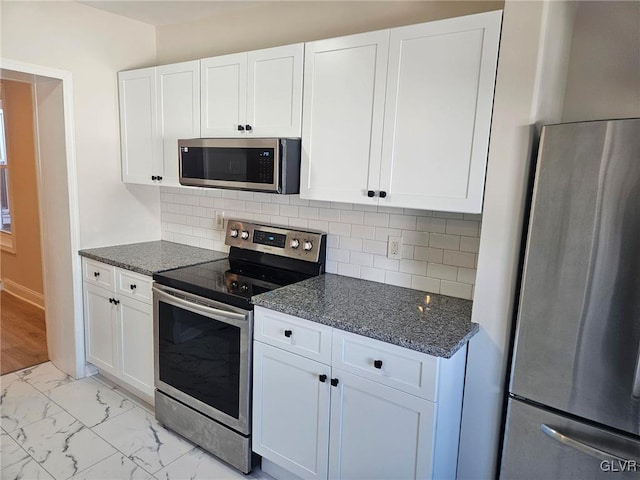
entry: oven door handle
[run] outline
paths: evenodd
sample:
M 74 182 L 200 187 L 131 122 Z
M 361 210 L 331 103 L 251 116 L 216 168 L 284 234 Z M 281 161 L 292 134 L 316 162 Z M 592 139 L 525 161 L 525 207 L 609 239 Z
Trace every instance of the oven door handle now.
M 191 310 L 199 311 L 203 313 L 219 317 L 235 320 L 242 321 L 246 320 L 246 314 L 232 312 L 207 306 L 200 303 L 190 302 L 174 295 L 163 289 L 153 286 L 152 289 L 158 296 L 168 299 L 173 303 Z

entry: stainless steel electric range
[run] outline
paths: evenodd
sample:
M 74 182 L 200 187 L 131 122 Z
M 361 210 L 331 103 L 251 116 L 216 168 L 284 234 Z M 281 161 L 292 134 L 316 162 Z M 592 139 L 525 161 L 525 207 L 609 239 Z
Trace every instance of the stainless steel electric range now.
M 253 307 L 250 301 L 252 296 L 324 273 L 326 250 L 326 234 L 319 232 L 307 231 L 229 220 L 227 225 L 225 243 L 230 246 L 229 258 L 154 274 L 154 332 L 156 417 L 160 423 L 182 435 L 245 473 L 252 469 L 251 436 L 251 392 Z

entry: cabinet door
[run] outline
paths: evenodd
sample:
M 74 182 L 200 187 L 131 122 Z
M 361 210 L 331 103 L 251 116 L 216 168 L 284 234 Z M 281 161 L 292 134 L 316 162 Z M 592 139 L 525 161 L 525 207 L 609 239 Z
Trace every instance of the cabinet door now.
M 481 14 L 392 29 L 391 33 L 385 114 L 381 180 L 380 189 L 388 195 L 379 201 L 381 205 L 448 211 L 481 213 L 496 69 L 501 17 L 501 12 L 489 12 Z
M 154 388 L 153 331 L 152 308 L 150 304 L 120 296 L 118 308 L 119 339 L 120 349 L 120 377 L 129 384 L 148 396 L 153 398 Z
M 304 43 L 248 52 L 247 114 L 246 119 L 252 130 L 247 130 L 245 134 L 260 137 L 301 137 L 302 97 L 302 83 Z
M 378 191 L 379 184 L 385 87 L 386 83 L 389 31 L 385 30 L 307 43 L 305 49 L 302 155 L 300 198 L 319 200 L 374 204 L 378 203 L 377 197 L 368 198 L 368 190 Z
M 154 184 L 152 176 L 162 175 L 156 162 L 157 156 L 157 120 L 155 67 L 138 70 L 119 72 L 119 96 L 121 143 L 122 177 L 124 183 Z
M 433 449 L 435 403 L 430 402 L 334 368 L 333 377 L 339 380 L 338 386 L 332 388 L 331 399 L 330 454 L 329 479 L 420 479 L 431 478 Z
M 200 60 L 201 78 L 201 137 L 245 137 L 245 130 L 239 131 L 237 127 L 246 125 L 247 53 L 234 54 Z
M 178 154 L 177 139 L 200 138 L 200 87 L 199 60 L 157 67 L 158 109 L 159 150 L 162 163 L 161 173 L 163 185 L 179 185 L 178 178 Z
M 326 365 L 299 356 L 258 342 L 254 342 L 253 415 L 253 451 L 293 473 L 305 479 L 327 479 L 330 391 L 330 367 Z M 318 377 L 323 374 L 327 376 L 324 383 Z
M 85 341 L 86 355 L 88 361 L 98 367 L 112 374 L 117 375 L 117 356 L 115 312 L 115 305 L 108 301 L 114 296 L 112 291 L 84 282 Z

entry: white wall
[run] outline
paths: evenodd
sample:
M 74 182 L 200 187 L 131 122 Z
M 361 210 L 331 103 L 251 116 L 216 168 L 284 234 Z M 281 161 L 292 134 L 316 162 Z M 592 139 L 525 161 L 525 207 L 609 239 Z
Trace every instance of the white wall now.
M 590 1 L 580 3 L 577 11 L 567 82 L 567 89 L 562 120 L 566 122 L 602 119 L 640 117 L 640 1 Z
M 120 154 L 117 79 L 117 71 L 155 64 L 155 29 L 151 26 L 101 11 L 73 2 L 2 2 L 0 56 L 7 59 L 70 71 L 73 76 L 74 93 L 75 143 L 78 179 L 80 227 L 80 244 L 83 248 L 158 239 L 160 238 L 159 191 L 152 187 L 125 186 L 120 179 Z
M 403 1 L 399 0 L 375 1 L 339 1 L 272 1 L 250 2 L 246 5 L 224 10 L 218 14 L 184 24 L 162 26 L 157 29 L 158 60 L 160 64 L 176 62 L 320 39 L 405 25 L 501 9 L 503 0 L 441 1 Z
M 495 478 L 497 454 L 500 448 L 502 410 L 505 397 L 505 376 L 512 322 L 515 290 L 520 254 L 520 246 L 532 149 L 536 136 L 537 122 L 558 122 L 562 111 L 554 105 L 562 105 L 565 80 L 562 74 L 569 50 L 567 45 L 571 36 L 574 4 L 567 2 L 533 2 L 510 0 L 505 2 L 484 202 L 483 218 L 472 319 L 481 325 L 480 331 L 469 343 L 458 470 L 458 479 Z

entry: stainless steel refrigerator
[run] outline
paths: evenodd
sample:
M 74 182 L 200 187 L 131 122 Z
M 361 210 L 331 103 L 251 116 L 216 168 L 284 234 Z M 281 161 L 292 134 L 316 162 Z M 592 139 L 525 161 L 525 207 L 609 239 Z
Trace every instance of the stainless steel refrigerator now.
M 536 172 L 516 327 L 500 478 L 564 479 L 640 479 L 640 249 L 640 118 L 551 125 L 543 128 Z

